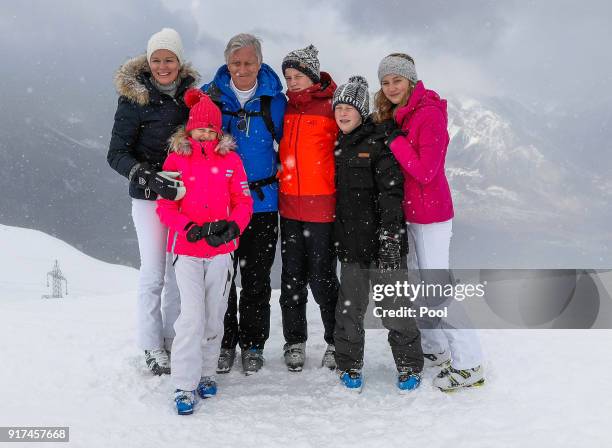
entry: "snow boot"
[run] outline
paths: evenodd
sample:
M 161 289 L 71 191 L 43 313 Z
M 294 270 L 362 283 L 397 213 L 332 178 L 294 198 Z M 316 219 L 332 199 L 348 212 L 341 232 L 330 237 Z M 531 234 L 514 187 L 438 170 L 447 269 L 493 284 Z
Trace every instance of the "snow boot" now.
M 217 366 L 216 373 L 220 374 L 229 373 L 233 366 L 235 359 L 236 349 L 234 348 L 226 349 L 228 348 L 221 348 Z
M 262 368 L 264 363 L 263 350 L 261 349 L 252 348 L 247 350 L 242 350 L 241 355 L 243 370 L 245 375 L 249 375 L 253 374 L 257 372 Z
M 178 389 L 175 391 L 175 395 L 174 400 L 176 405 L 177 413 L 180 415 L 188 415 L 192 414 L 194 409 L 196 396 L 195 395 L 195 391 L 186 391 Z
M 335 370 L 337 367 L 335 359 L 335 346 L 332 344 L 328 344 L 325 352 L 323 356 L 321 365 L 331 370 Z
M 444 369 L 434 378 L 433 383 L 434 386 L 445 392 L 450 392 L 462 388 L 482 386 L 485 381 L 482 367 L 480 366 L 470 369 L 458 370 L 451 366 L 445 369 Z
M 216 395 L 217 391 L 217 384 L 214 376 L 202 376 L 196 390 L 200 398 L 204 399 L 212 397 Z
M 434 367 L 447 368 L 449 367 L 451 362 L 450 351 L 447 349 L 440 353 L 430 354 L 424 354 L 424 368 L 430 368 Z
M 341 372 L 340 379 L 342 383 L 346 389 L 360 393 L 363 387 L 363 377 L 360 369 L 350 369 L 345 371 Z
M 301 372 L 303 368 L 305 361 L 305 343 L 298 343 L 292 344 L 286 343 L 284 346 L 284 361 L 287 367 L 290 372 Z
M 148 368 L 156 375 L 162 375 L 171 373 L 170 368 L 170 363 L 169 359 L 168 354 L 165 349 L 159 349 L 155 350 L 145 350 L 145 361 Z
M 421 376 L 420 372 L 416 372 L 411 368 L 399 368 L 398 371 L 397 387 L 398 387 L 401 393 L 407 393 L 414 390 L 418 388 L 421 382 Z

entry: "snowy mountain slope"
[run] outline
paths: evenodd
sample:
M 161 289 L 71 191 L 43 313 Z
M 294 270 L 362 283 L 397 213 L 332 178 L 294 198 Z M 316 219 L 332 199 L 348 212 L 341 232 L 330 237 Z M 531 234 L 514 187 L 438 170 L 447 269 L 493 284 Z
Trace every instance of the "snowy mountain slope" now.
M 517 103 L 494 98 L 486 100 L 465 99 L 449 101 L 449 133 L 451 137 L 447 158 L 447 171 L 455 204 L 457 230 L 455 234 L 463 248 L 469 234 L 483 241 L 478 249 L 496 251 L 498 262 L 481 257 L 479 266 L 524 266 L 530 262 L 537 266 L 573 266 L 604 267 L 610 263 L 609 254 L 605 247 L 612 237 L 609 227 L 603 224 L 612 218 L 612 210 L 609 206 L 612 190 L 608 188 L 606 177 L 573 162 L 571 158 L 562 157 L 563 151 L 547 133 L 554 134 L 549 128 L 557 116 L 542 117 Z M 466 262 L 465 258 L 455 253 L 455 258 L 460 265 Z M 479 233 L 497 235 L 491 239 L 477 237 Z
M 70 446 L 88 448 L 113 446 L 138 447 L 243 447 L 255 443 L 263 447 L 384 447 L 407 446 L 446 447 L 603 447 L 612 444 L 608 423 L 612 417 L 612 404 L 605 398 L 612 393 L 612 387 L 605 373 L 612 368 L 612 358 L 606 355 L 612 342 L 612 331 L 482 331 L 486 362 L 487 384 L 483 388 L 446 395 L 430 387 L 434 371 L 427 371 L 421 388 L 412 396 L 397 396 L 394 387 L 394 369 L 384 330 L 366 330 L 365 391 L 359 396 L 341 390 L 334 375 L 317 367 L 324 349 L 320 316 L 312 299 L 308 308 L 309 334 L 306 369 L 300 374 L 288 373 L 282 364 L 282 333 L 277 290 L 272 299 L 271 337 L 264 352 L 268 363 L 260 373 L 247 378 L 236 371 L 219 378 L 220 395 L 199 404 L 194 416 L 176 417 L 172 406 L 170 377 L 153 377 L 145 368 L 141 353 L 135 348 L 134 325 L 136 271 L 125 268 L 114 268 L 88 258 L 59 241 L 29 230 L 1 227 L 0 245 L 11 256 L 3 257 L 1 281 L 14 280 L 10 287 L 14 295 L 0 298 L 0 337 L 6 367 L 0 370 L 0 421 L 5 425 L 70 425 Z M 73 279 L 75 288 L 88 286 L 91 296 L 79 295 L 57 300 L 42 300 L 28 283 L 59 254 L 68 277 Z
M 0 300 L 9 299 L 38 299 L 44 294 L 49 294 L 50 290 L 47 286 L 47 274 L 53 267 L 55 260 L 59 261 L 60 269 L 68 280 L 68 297 L 73 299 L 112 294 L 136 288 L 136 269 L 105 263 L 84 254 L 62 241 L 36 230 L 0 225 L 0 253 L 4 259 L 0 275 Z

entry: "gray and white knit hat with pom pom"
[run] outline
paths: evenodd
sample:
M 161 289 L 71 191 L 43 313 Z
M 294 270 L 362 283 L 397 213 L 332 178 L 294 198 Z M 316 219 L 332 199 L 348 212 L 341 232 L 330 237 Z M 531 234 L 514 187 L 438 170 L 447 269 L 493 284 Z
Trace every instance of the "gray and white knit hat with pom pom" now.
M 355 75 L 350 77 L 347 83 L 340 86 L 335 91 L 332 104 L 333 110 L 339 104 L 347 104 L 356 108 L 364 121 L 369 114 L 369 99 L 368 82 L 363 76 Z
M 317 56 L 318 55 L 318 51 L 315 46 L 311 44 L 305 48 L 292 51 L 283 59 L 282 66 L 283 75 L 287 68 L 292 68 L 297 70 L 309 77 L 312 81 L 312 82 L 316 84 L 320 82 L 320 63 Z

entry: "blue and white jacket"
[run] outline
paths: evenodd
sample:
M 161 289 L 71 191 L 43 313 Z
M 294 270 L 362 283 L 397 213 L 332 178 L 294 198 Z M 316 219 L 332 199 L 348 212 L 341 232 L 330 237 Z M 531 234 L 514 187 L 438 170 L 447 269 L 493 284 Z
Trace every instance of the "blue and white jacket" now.
M 203 85 L 201 89 L 210 95 L 211 99 L 219 106 L 223 114 L 223 131 L 232 135 L 237 143 L 236 152 L 240 155 L 250 183 L 276 176 L 278 160 L 274 145 L 274 139 L 278 144 L 282 136 L 283 120 L 287 101 L 283 91 L 283 87 L 277 74 L 267 64 L 262 63 L 257 79 L 258 85 L 255 94 L 244 106 L 244 112 L 261 112 L 261 96 L 271 96 L 270 112 L 275 131 L 273 137 L 269 131 L 262 116 L 246 116 L 246 126 L 242 126 L 243 130 L 238 129 L 238 123 L 242 119 L 231 114 L 237 113 L 241 108 L 239 101 L 230 86 L 231 77 L 227 65 L 220 66 L 212 82 Z M 263 198 L 258 194 L 253 193 L 253 213 L 278 211 L 278 183 L 274 182 L 261 188 Z

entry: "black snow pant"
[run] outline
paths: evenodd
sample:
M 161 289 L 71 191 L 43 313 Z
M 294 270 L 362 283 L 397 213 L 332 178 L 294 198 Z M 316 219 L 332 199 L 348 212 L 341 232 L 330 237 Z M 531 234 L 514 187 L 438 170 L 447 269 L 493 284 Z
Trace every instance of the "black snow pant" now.
M 319 306 L 324 328 L 324 339 L 329 345 L 334 343 L 333 335 L 335 323 L 335 313 L 339 284 L 336 273 L 336 257 L 333 241 L 333 223 L 320 223 L 306 222 L 287 219 L 281 217 L 281 239 L 282 267 L 280 303 L 282 314 L 283 331 L 286 342 L 291 344 L 307 342 L 306 306 L 308 293 L 306 285 L 310 285 L 313 297 Z
M 341 280 L 339 297 L 336 309 L 336 324 L 334 336 L 336 349 L 335 358 L 339 370 L 358 369 L 363 368 L 363 359 L 365 338 L 364 319 L 368 304 L 370 283 L 379 283 L 381 278 L 375 269 L 368 269 L 368 265 L 356 263 L 341 263 Z M 417 372 L 422 371 L 424 362 L 421 344 L 421 335 L 414 318 L 410 317 L 382 317 L 382 325 L 389 330 L 388 339 L 397 369 L 401 370 L 410 368 Z M 399 305 L 395 297 L 387 297 L 375 304 L 384 310 L 397 309 Z M 409 304 L 409 300 L 404 300 L 405 304 Z
M 240 238 L 239 247 L 235 252 L 234 261 L 234 275 L 228 300 L 228 307 L 224 320 L 224 336 L 221 344 L 222 348 L 234 348 L 238 343 L 243 350 L 252 348 L 263 349 L 266 341 L 269 337 L 270 323 L 270 304 L 271 292 L 270 275 L 275 256 L 276 246 L 278 238 L 278 212 L 261 212 L 254 213 L 248 226 Z M 241 275 L 241 287 L 239 306 L 237 305 L 236 274 L 239 267 Z M 240 322 L 237 315 L 239 307 Z

